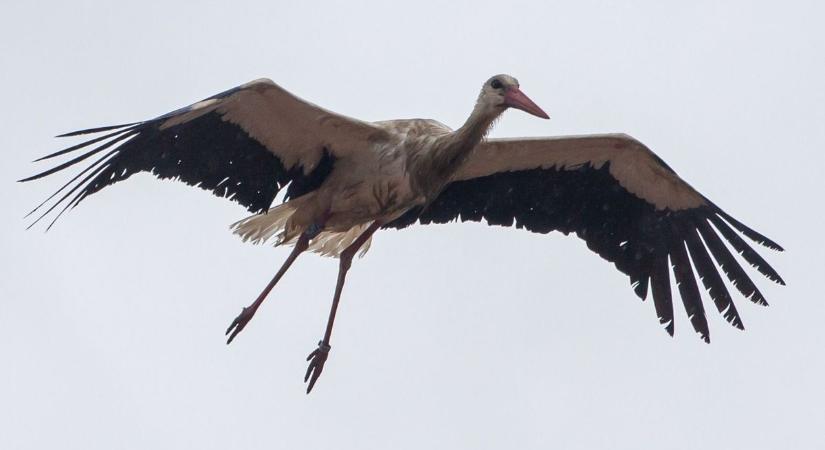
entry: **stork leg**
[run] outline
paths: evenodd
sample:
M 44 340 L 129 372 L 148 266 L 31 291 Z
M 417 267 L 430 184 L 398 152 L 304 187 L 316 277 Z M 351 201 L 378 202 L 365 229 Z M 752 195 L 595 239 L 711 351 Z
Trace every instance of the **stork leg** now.
M 305 232 L 301 234 L 292 251 L 279 270 L 253 303 L 248 306 L 243 308 L 241 312 L 234 320 L 228 328 L 225 334 L 229 336 L 227 344 L 231 343 L 240 331 L 242 331 L 247 324 L 252 318 L 269 293 L 286 272 L 298 256 L 308 248 L 309 242 L 318 232 L 313 230 L 309 232 Z
M 312 390 L 317 380 L 321 374 L 331 348 L 330 343 L 331 335 L 336 313 L 347 272 L 351 266 L 352 260 L 354 256 L 366 241 L 379 229 L 382 224 L 376 221 L 371 225 L 351 244 L 342 252 L 339 258 L 339 271 L 334 295 L 324 336 L 322 340 L 318 342 L 318 347 L 308 355 L 307 361 L 310 361 L 305 376 L 304 382 L 309 382 L 307 389 L 307 395 Z

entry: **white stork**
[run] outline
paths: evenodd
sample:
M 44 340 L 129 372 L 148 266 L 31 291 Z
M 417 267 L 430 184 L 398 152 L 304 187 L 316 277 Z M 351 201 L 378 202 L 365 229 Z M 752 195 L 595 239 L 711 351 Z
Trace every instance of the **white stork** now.
M 737 233 L 774 250 L 782 250 L 779 245 L 733 218 L 680 178 L 666 163 L 633 137 L 617 134 L 542 138 L 484 139 L 496 119 L 510 106 L 543 118 L 549 117 L 519 89 L 519 82 L 509 75 L 496 75 L 485 82 L 471 115 L 456 131 L 434 120 L 414 119 L 370 123 L 335 114 L 298 98 L 268 79 L 256 80 L 156 118 L 135 123 L 77 131 L 62 136 L 109 132 L 37 160 L 49 159 L 99 145 L 55 167 L 20 181 L 39 179 L 97 155 L 96 159 L 32 212 L 57 198 L 34 223 L 62 207 L 52 222 L 91 194 L 144 170 L 162 179 L 177 179 L 238 202 L 254 214 L 232 225 L 232 229 L 246 241 L 293 245 L 293 251 L 257 299 L 240 313 L 227 329 L 228 343 L 246 326 L 273 287 L 302 252 L 309 250 L 340 258 L 339 274 L 324 336 L 310 355 L 305 380 L 309 394 L 322 371 L 329 353 L 333 323 L 348 269 L 356 252 L 366 252 L 373 233 L 382 228 L 402 229 L 417 222 L 422 224 L 485 220 L 489 225 L 512 226 L 543 234 L 556 230 L 583 238 L 591 249 L 628 276 L 637 295 L 644 300 L 650 285 L 656 313 L 670 335 L 674 330 L 670 277 L 671 267 L 685 308 L 695 331 L 709 343 L 708 325 L 694 273 L 695 269 L 716 306 L 731 325 L 744 328 L 717 266 L 746 298 L 764 306 L 766 300 L 726 246 L 724 240 L 748 263 L 774 282 L 785 284 L 777 272 Z M 281 203 L 270 208 L 280 190 L 287 189 Z

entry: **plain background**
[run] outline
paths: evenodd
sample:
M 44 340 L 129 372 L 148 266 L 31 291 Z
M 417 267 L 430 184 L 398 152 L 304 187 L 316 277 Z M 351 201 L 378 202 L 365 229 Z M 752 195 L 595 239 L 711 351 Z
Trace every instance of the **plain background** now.
M 825 134 L 825 12 L 821 2 L 424 2 L 210 2 L 3 2 L 0 24 L 3 105 L 0 109 L 3 201 L 0 300 L 0 449 L 99 449 L 624 448 L 812 449 L 825 447 L 825 388 L 822 209 Z M 26 230 L 22 216 L 67 177 L 20 185 L 14 181 L 49 166 L 29 161 L 77 141 L 50 138 L 65 131 L 150 118 L 255 78 L 269 77 L 311 102 L 366 120 L 427 116 L 458 127 L 469 112 L 484 79 L 502 71 L 519 77 L 523 90 L 554 118 L 546 122 L 517 111 L 507 112 L 491 135 L 506 136 L 626 132 L 646 143 L 697 188 L 736 217 L 786 246 L 785 254 L 760 250 L 789 282 L 782 288 L 750 271 L 772 305 L 766 309 L 737 297 L 747 332 L 730 328 L 707 300 L 713 344 L 705 346 L 692 331 L 677 301 L 675 339 L 659 328 L 651 302 L 639 302 L 623 276 L 574 238 L 468 224 L 422 227 L 379 233 L 369 254 L 353 267 L 339 313 L 330 360 L 313 394 L 304 395 L 305 358 L 322 334 L 338 266 L 334 260 L 302 256 L 234 345 L 224 346 L 223 330 L 269 279 L 289 250 L 244 245 L 227 231 L 228 224 L 246 215 L 242 207 L 183 185 L 138 175 L 88 199 L 47 233 Z

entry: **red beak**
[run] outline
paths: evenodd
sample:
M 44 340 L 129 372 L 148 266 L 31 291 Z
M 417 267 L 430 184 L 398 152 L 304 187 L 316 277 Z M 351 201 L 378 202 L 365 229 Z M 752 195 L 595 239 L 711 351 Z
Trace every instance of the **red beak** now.
M 538 117 L 549 119 L 549 116 L 537 105 L 531 100 L 517 87 L 510 87 L 505 93 L 504 97 L 506 106 L 516 108 Z

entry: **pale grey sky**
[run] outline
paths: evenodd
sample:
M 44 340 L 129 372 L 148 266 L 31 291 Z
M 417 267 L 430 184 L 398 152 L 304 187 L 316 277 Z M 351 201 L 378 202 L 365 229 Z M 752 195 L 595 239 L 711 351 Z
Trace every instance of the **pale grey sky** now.
M 0 449 L 245 449 L 598 448 L 631 449 L 825 448 L 825 334 L 822 330 L 825 302 L 816 284 L 823 278 L 822 207 L 825 136 L 825 11 L 819 2 L 563 2 L 305 2 L 127 2 L 3 2 L 0 29 L 4 107 L 0 110 L 3 194 L 0 339 Z M 523 90 L 553 117 L 548 121 L 509 111 L 492 134 L 502 136 L 626 132 L 645 142 L 695 187 L 739 219 L 785 246 L 785 254 L 759 250 L 789 282 L 784 288 L 759 278 L 769 309 L 736 299 L 747 331 L 733 330 L 709 305 L 712 345 L 700 342 L 677 303 L 675 339 L 659 329 L 652 302 L 639 302 L 625 277 L 575 239 L 465 223 L 379 233 L 368 256 L 354 264 L 339 312 L 331 357 L 313 394 L 304 395 L 305 357 L 322 334 L 335 280 L 336 262 L 313 255 L 302 256 L 232 347 L 224 345 L 223 330 L 269 279 L 289 251 L 242 244 L 226 227 L 246 214 L 241 207 L 184 185 L 137 175 L 88 199 L 48 233 L 25 231 L 22 216 L 65 178 L 21 185 L 13 181 L 44 167 L 29 161 L 68 144 L 50 136 L 75 129 L 151 118 L 249 80 L 268 76 L 305 99 L 366 120 L 429 116 L 456 127 L 466 118 L 483 80 L 501 71 L 519 77 Z

